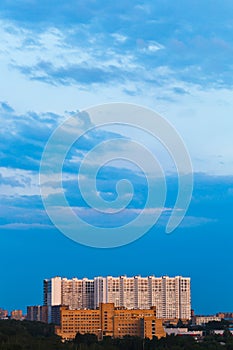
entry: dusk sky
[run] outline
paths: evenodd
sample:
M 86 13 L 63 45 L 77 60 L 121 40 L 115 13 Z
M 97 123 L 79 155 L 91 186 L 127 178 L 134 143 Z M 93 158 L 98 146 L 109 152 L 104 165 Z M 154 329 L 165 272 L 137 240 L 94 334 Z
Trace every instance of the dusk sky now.
M 1 270 L 0 306 L 9 310 L 42 303 L 43 279 L 55 276 L 82 277 L 132 275 L 191 276 L 192 306 L 198 314 L 209 314 L 221 311 L 233 311 L 232 291 L 233 287 L 233 86 L 233 2 L 229 0 L 216 1 L 176 0 L 134 0 L 68 0 L 2 0 L 0 6 L 0 116 L 1 120 L 0 155 L 0 224 Z M 41 199 L 39 177 L 42 154 L 49 139 L 58 126 L 69 118 L 75 117 L 82 131 L 93 122 L 91 115 L 80 112 L 93 106 L 116 102 L 140 105 L 154 111 L 167 120 L 181 137 L 191 158 L 194 182 L 191 202 L 183 221 L 171 234 L 166 234 L 166 226 L 176 201 L 178 190 L 178 179 L 173 162 L 160 143 L 141 131 L 121 127 L 92 129 L 70 147 L 64 160 L 62 183 L 67 201 L 76 214 L 95 226 L 108 228 L 123 225 L 135 218 L 145 205 L 148 194 L 147 184 L 155 175 L 152 167 L 145 166 L 150 174 L 146 174 L 145 169 L 124 160 L 112 161 L 99 169 L 96 185 L 100 197 L 111 204 L 117 197 L 117 183 L 123 179 L 129 180 L 135 190 L 131 198 L 129 187 L 125 188 L 124 196 L 131 199 L 125 210 L 115 217 L 108 213 L 103 216 L 93 210 L 84 199 L 78 185 L 78 173 L 82 159 L 92 149 L 105 141 L 105 151 L 113 160 L 122 149 L 117 141 L 131 144 L 126 150 L 133 158 L 141 154 L 135 152 L 130 140 L 141 141 L 159 161 L 164 171 L 167 185 L 167 196 L 158 222 L 146 233 L 132 243 L 114 248 L 95 248 L 72 241 L 60 232 L 48 216 Z M 58 185 L 49 178 L 49 197 L 54 204 L 59 196 Z M 82 179 L 88 195 L 93 162 Z M 106 143 L 113 138 L 115 143 Z M 148 218 L 153 214 L 148 209 Z

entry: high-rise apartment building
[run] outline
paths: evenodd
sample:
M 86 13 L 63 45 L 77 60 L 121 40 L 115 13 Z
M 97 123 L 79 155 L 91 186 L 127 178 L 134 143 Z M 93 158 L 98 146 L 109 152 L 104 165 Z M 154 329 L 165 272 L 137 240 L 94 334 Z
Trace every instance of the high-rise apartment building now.
M 105 277 L 96 277 L 93 279 L 84 278 L 80 279 L 75 278 L 71 279 L 57 277 L 44 281 L 44 305 L 50 306 L 59 305 L 63 305 L 68 306 L 70 310 L 81 309 L 97 309 L 101 303 L 113 303 L 117 307 L 123 307 L 127 309 L 149 309 L 154 305 L 156 309 L 157 318 L 170 319 L 190 319 L 191 315 L 190 282 L 190 278 L 180 276 L 172 277 L 165 276 L 161 277 L 150 276 L 146 277 L 136 276 L 132 277 L 122 276 L 116 277 L 109 276 Z
M 69 308 L 73 310 L 78 309 L 92 309 L 94 306 L 94 281 L 86 278 L 81 279 L 75 278 L 70 279 L 58 277 L 53 278 L 44 280 L 44 305 L 48 307 L 48 322 L 52 322 L 52 307 L 56 306 L 65 305 L 69 306 Z

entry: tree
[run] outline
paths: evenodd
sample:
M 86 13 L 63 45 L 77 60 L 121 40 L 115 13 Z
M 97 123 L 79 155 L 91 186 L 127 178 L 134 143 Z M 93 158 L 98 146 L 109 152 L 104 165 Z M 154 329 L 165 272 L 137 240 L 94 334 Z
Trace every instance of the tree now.
M 79 344 L 85 344 L 89 346 L 89 345 L 93 343 L 97 343 L 98 341 L 97 336 L 95 334 L 85 333 L 87 334 L 82 334 L 78 332 L 76 335 L 75 340 L 74 338 L 74 343 Z

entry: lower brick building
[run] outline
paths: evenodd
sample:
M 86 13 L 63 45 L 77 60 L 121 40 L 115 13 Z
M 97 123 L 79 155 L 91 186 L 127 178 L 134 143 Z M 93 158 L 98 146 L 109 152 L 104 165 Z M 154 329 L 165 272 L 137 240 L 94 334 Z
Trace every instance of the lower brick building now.
M 69 340 L 74 339 L 77 333 L 85 334 L 86 333 L 91 333 L 96 335 L 100 339 L 104 336 L 110 336 L 115 338 L 122 337 L 126 335 L 134 336 L 138 336 L 142 338 L 147 338 L 152 339 L 154 335 L 160 338 L 166 335 L 162 323 L 162 319 L 156 318 L 156 311 L 155 307 L 148 309 L 136 309 L 132 310 L 116 307 L 114 307 L 114 303 L 101 303 L 99 309 L 91 309 L 69 310 L 68 307 L 61 307 L 60 312 L 60 326 L 56 327 L 56 334 L 60 336 L 65 340 Z

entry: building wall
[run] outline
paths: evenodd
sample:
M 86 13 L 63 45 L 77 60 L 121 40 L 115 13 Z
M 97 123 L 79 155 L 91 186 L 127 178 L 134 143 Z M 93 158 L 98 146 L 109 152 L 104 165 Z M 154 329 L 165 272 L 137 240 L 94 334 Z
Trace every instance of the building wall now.
M 73 278 L 72 281 L 72 289 L 71 294 L 72 292 L 72 299 L 71 297 L 72 302 L 71 305 L 71 309 L 79 309 L 84 308 L 83 293 L 83 281 L 79 279 L 75 278 Z M 63 304 L 66 305 L 65 301 L 63 298 Z
M 56 327 L 56 334 L 60 336 L 64 339 L 74 339 L 78 332 L 82 334 L 89 333 L 98 335 L 101 327 L 100 318 L 100 310 L 70 310 L 65 307 L 61 307 L 61 323 L 59 327 Z
M 135 281 L 134 277 L 129 277 L 124 276 L 120 277 L 121 281 L 120 280 L 121 290 L 121 299 L 120 306 L 124 306 L 126 308 L 130 309 L 134 309 L 136 305 L 135 304 Z
M 106 285 L 107 281 L 106 278 L 102 277 L 95 277 L 94 280 L 94 307 L 95 309 L 98 308 L 100 303 L 106 303 L 107 301 Z
M 115 311 L 114 308 L 114 304 L 112 303 L 102 303 L 101 302 L 99 311 L 100 315 L 100 328 L 102 331 L 102 335 L 107 336 L 114 336 L 113 321 Z
M 164 308 L 164 316 L 166 319 L 175 318 L 181 318 L 180 315 L 180 310 L 179 305 L 180 307 L 179 298 L 179 280 L 175 277 L 176 278 L 172 278 L 165 276 L 162 281 L 163 285 Z
M 144 324 L 142 319 L 133 318 L 129 319 L 120 318 L 116 316 L 115 318 L 114 316 L 114 328 L 113 333 L 115 338 L 121 338 L 125 336 L 126 335 L 134 336 L 138 336 L 142 338 L 144 337 Z
M 94 305 L 94 280 L 90 280 L 90 279 L 85 278 L 81 281 L 83 281 L 83 308 L 93 309 Z
M 158 318 L 163 318 L 165 315 L 165 308 L 163 294 L 163 287 L 162 283 L 163 279 L 158 277 L 150 276 L 149 278 L 148 276 L 149 292 L 149 305 L 157 306 L 156 307 L 156 314 Z
M 120 278 L 118 277 L 113 277 L 110 276 L 106 277 L 106 301 L 104 302 L 113 303 L 114 303 L 116 307 L 120 307 L 122 304 L 122 298 L 121 287 Z
M 141 309 L 146 309 L 150 308 L 151 305 L 149 303 L 149 284 L 148 277 L 146 277 L 136 276 L 135 279 L 135 307 Z
M 74 278 L 70 280 L 66 278 L 62 278 L 61 291 L 61 304 L 65 305 L 69 305 L 71 309 L 76 309 L 81 308 L 83 307 L 83 303 L 82 296 L 83 298 L 82 285 L 82 281 L 77 280 L 79 279 Z
M 179 294 L 179 300 L 180 306 L 179 304 L 180 312 L 180 318 L 183 319 L 190 319 L 191 317 L 191 298 L 190 283 L 190 279 L 188 278 L 181 278 L 179 282 L 179 289 L 180 287 Z
M 144 322 L 144 337 L 147 338 L 151 339 L 154 337 L 152 336 L 157 336 L 159 338 L 164 337 L 166 336 L 163 325 L 163 320 L 161 319 L 155 319 L 155 317 L 151 316 L 147 316 L 149 317 L 145 317 Z
M 44 280 L 44 305 L 49 306 L 57 305 L 61 305 L 62 303 L 62 281 L 61 277 L 55 277 L 53 278 Z

